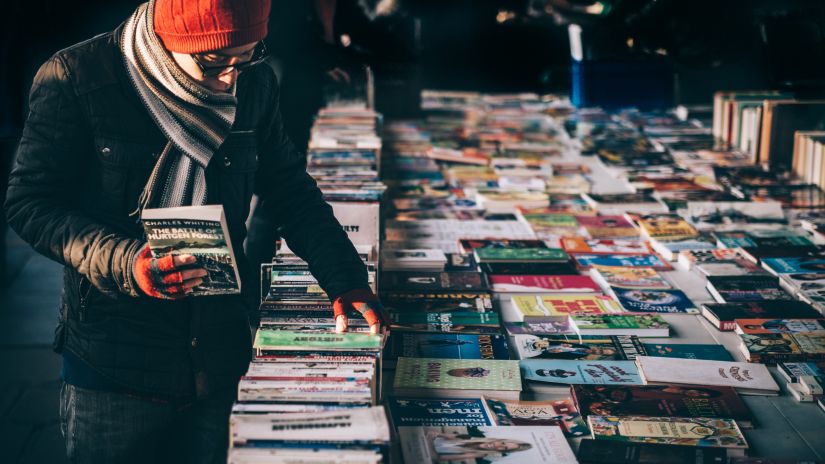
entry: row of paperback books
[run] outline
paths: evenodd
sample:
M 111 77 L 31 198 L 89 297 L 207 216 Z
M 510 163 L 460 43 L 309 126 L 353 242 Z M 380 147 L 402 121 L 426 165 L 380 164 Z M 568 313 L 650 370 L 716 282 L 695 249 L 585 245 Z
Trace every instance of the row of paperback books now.
M 365 321 L 356 312 L 349 314 L 349 333 L 336 334 L 330 299 L 310 271 L 307 263 L 283 247 L 272 261 L 261 266 L 260 324 L 254 340 L 255 356 L 239 384 L 237 401 L 231 413 L 231 443 L 229 462 L 235 464 L 268 463 L 322 463 L 373 464 L 388 462 L 391 430 L 381 403 L 381 353 L 385 340 L 384 334 L 371 335 Z M 370 284 L 376 290 L 376 250 L 378 245 L 380 202 L 385 188 L 378 175 L 380 157 L 379 116 L 365 107 L 351 103 L 322 109 L 315 121 L 308 156 L 308 168 L 365 262 Z
M 788 189 L 787 176 L 756 168 L 747 153 L 715 150 L 709 113 L 686 119 L 672 113 L 574 111 L 555 98 L 530 95 L 483 96 L 475 93 L 430 91 L 423 94 L 424 121 L 390 122 L 385 130 L 383 167 L 393 212 L 386 222 L 379 280 L 392 331 L 384 351 L 384 369 L 394 377 L 388 406 L 405 462 L 634 462 L 643 455 L 656 462 L 747 462 L 747 430 L 760 427 L 741 395 L 777 395 L 782 392 L 766 365 L 784 361 L 815 361 L 825 350 L 819 306 L 795 286 L 814 276 L 800 277 L 801 271 L 782 274 L 773 258 L 817 258 L 817 237 L 799 225 L 821 218 L 822 192 L 815 188 Z M 684 327 L 723 332 L 739 327 L 741 344 L 757 336 L 765 346 L 779 346 L 775 339 L 788 339 L 806 349 L 796 357 L 749 356 L 745 349 L 684 339 Z M 818 393 L 812 376 L 804 376 L 803 387 Z

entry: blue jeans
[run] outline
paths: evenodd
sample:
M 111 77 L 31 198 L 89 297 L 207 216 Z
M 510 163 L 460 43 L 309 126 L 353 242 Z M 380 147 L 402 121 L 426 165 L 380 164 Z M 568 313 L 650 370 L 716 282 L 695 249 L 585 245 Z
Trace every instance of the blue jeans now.
M 60 406 L 61 430 L 65 440 L 68 458 L 71 463 L 85 464 L 90 463 L 225 463 L 229 436 L 228 423 L 235 392 L 229 392 L 186 404 L 151 399 L 117 392 L 90 390 L 64 383 L 61 390 Z

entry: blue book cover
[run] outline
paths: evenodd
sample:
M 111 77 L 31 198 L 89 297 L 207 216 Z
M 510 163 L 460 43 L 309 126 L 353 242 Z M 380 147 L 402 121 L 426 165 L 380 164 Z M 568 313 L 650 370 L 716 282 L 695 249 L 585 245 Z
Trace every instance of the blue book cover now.
M 712 344 L 670 344 L 644 343 L 645 350 L 649 356 L 690 359 L 714 360 L 719 361 L 735 361 L 730 354 L 722 345 Z
M 783 258 L 763 258 L 762 261 L 764 265 L 779 274 L 825 274 L 825 259 L 818 257 L 787 257 Z
M 611 288 L 615 294 L 617 299 L 622 307 L 629 312 L 668 313 L 699 313 L 699 311 L 686 295 L 682 291 L 673 289 L 664 290 L 629 289 L 617 288 Z
M 507 338 L 500 334 L 466 334 L 444 333 L 409 333 L 397 332 L 390 335 L 388 359 L 396 359 L 400 357 L 425 358 L 460 359 L 510 359 Z
M 587 384 L 620 385 L 640 385 L 644 384 L 634 361 L 617 361 L 605 360 L 589 361 L 567 360 L 537 359 L 520 360 L 523 379 L 542 382 L 572 384 L 576 385 Z
M 574 254 L 575 260 L 580 267 L 589 267 L 594 265 L 605 266 L 634 267 L 650 267 L 661 270 L 669 270 L 673 268 L 670 265 L 657 255 L 653 254 L 639 255 L 609 255 L 587 254 Z
M 425 399 L 391 398 L 387 401 L 394 426 L 487 426 L 494 425 L 481 399 Z

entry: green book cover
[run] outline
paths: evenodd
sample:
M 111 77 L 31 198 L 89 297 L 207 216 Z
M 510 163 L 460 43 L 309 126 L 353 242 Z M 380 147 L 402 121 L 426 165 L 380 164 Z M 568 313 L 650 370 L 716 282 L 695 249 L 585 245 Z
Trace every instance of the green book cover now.
M 552 214 L 554 213 L 541 214 L 535 213 L 537 214 L 523 214 L 524 218 L 532 225 L 537 225 L 541 227 L 567 227 L 574 228 L 578 227 L 578 223 L 573 215 L 565 214 Z
M 451 312 L 432 312 L 394 311 L 389 313 L 391 322 L 401 325 L 413 324 L 466 325 L 499 325 L 499 320 L 498 313 L 494 312 L 459 311 Z
M 569 257 L 564 250 L 556 248 L 493 248 L 481 247 L 474 250 L 479 261 L 512 261 L 516 260 L 523 261 L 568 261 Z
M 659 315 L 573 315 L 571 317 L 578 326 L 589 329 L 635 329 L 658 328 L 664 328 L 669 327 L 668 323 Z
M 395 389 L 406 389 L 410 388 L 425 389 L 486 390 L 501 391 L 521 391 L 521 378 L 518 361 L 502 360 L 418 358 L 399 357 L 396 367 L 394 385 Z
M 255 349 L 270 350 L 376 350 L 381 348 L 382 336 L 363 333 L 349 332 L 345 333 L 319 332 L 304 332 L 284 330 L 276 330 L 258 329 L 254 345 Z

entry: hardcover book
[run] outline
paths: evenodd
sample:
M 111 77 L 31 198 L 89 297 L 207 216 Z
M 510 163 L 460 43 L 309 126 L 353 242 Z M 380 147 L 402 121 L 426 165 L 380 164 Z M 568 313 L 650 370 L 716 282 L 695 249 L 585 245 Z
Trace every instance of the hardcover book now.
M 682 386 L 675 385 L 647 386 L 574 385 L 570 387 L 575 403 L 582 415 L 673 417 L 716 417 L 733 419 L 752 428 L 753 417 L 747 406 L 732 387 Z
M 518 361 L 496 360 L 461 360 L 430 358 L 410 358 L 400 357 L 397 362 L 394 383 L 395 396 L 432 396 L 450 398 L 476 397 L 486 392 L 509 398 L 517 398 L 521 389 L 521 380 Z
M 495 334 L 462 334 L 440 333 L 411 333 L 397 332 L 390 335 L 385 360 L 393 360 L 399 357 L 409 357 L 459 359 L 510 359 L 507 341 L 505 335 Z
M 733 331 L 735 327 L 735 319 L 797 318 L 801 319 L 810 318 L 818 318 L 823 315 L 806 303 L 800 301 L 785 300 L 781 301 L 755 301 L 751 302 L 702 304 L 702 315 L 721 331 Z
M 149 247 L 155 259 L 168 254 L 177 255 L 187 254 L 195 257 L 198 261 L 190 267 L 203 267 L 208 273 L 203 283 L 193 289 L 193 296 L 228 294 L 240 294 L 241 282 L 236 260 L 222 205 L 204 205 L 167 208 L 147 209 L 143 210 L 141 219 Z
M 613 290 L 621 306 L 628 312 L 674 313 L 699 313 L 699 311 L 682 291 L 673 289 L 669 290 L 655 290 L 614 288 Z
M 735 361 L 723 345 L 711 344 L 687 344 L 673 343 L 669 344 L 657 343 L 644 343 L 645 350 L 649 356 L 653 356 L 675 358 L 712 360 L 723 361 Z
M 580 337 L 521 335 L 512 335 L 512 343 L 519 359 L 539 358 L 544 359 L 602 360 L 617 360 L 633 359 L 640 354 L 645 354 L 644 348 L 636 337 L 629 336 L 615 337 Z
M 577 265 L 583 269 L 588 269 L 593 266 L 633 267 L 651 268 L 661 271 L 668 271 L 672 270 L 672 266 L 656 254 L 634 255 L 614 255 L 582 254 L 574 254 L 573 258 Z
M 598 286 L 589 276 L 573 275 L 491 275 L 489 279 L 492 290 L 497 293 L 595 293 L 600 291 Z
M 596 361 L 532 359 L 519 361 L 523 375 L 526 380 L 541 382 L 570 384 L 574 385 L 587 384 L 622 385 L 644 385 L 643 381 L 634 362 L 629 360 L 611 361 L 606 360 Z
M 593 438 L 598 439 L 635 442 L 672 444 L 684 446 L 691 446 L 725 448 L 731 453 L 742 455 L 748 446 L 744 436 L 734 420 L 717 418 L 652 417 L 640 416 L 628 416 L 620 417 L 592 415 L 588 417 L 588 422 Z
M 577 460 L 559 427 L 545 426 L 527 426 L 523 427 L 400 427 L 398 432 L 400 439 L 404 462 L 411 463 L 443 464 L 454 463 L 479 464 L 497 462 L 519 462 L 535 464 L 576 464 Z
M 736 362 L 717 361 L 690 359 L 683 359 L 678 362 L 678 369 L 674 368 L 673 360 L 667 358 L 646 356 L 638 356 L 635 361 L 647 385 L 665 384 L 669 385 L 724 386 L 736 388 L 740 394 L 754 394 L 777 395 L 779 388 L 765 365 Z
M 586 435 L 589 431 L 584 420 L 570 398 L 547 401 L 531 401 L 510 400 L 487 397 L 484 398 L 497 426 L 559 426 L 567 437 L 577 437 Z
M 387 402 L 393 425 L 397 427 L 408 426 L 485 426 L 494 425 L 482 399 L 476 398 L 459 399 L 389 398 Z

